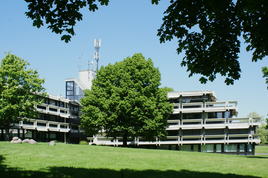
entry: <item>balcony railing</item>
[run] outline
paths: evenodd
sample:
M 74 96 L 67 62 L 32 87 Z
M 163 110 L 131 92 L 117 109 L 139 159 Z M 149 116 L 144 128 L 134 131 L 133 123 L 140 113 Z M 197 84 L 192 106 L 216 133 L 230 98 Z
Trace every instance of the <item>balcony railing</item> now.
M 227 102 L 204 102 L 184 103 L 174 103 L 174 110 L 173 114 L 184 113 L 199 113 L 204 111 L 205 112 L 222 112 L 232 110 L 237 110 L 237 101 L 231 101 Z
M 135 139 L 131 141 L 130 140 L 126 143 L 129 145 L 154 145 L 158 146 L 163 145 L 178 144 L 176 145 L 193 144 L 199 144 L 203 145 L 210 144 L 223 144 L 242 143 L 246 143 L 250 144 L 254 143 L 259 144 L 260 142 L 260 135 L 258 134 L 229 134 L 231 135 L 226 134 L 223 134 L 219 135 L 193 135 L 171 136 L 167 136 L 167 140 L 163 140 L 163 141 L 157 139 L 157 137 L 155 141 L 146 141 L 140 140 L 140 137 L 133 138 Z M 93 142 L 90 143 L 107 145 L 116 146 L 123 145 L 123 138 L 118 136 L 115 140 L 113 137 L 94 136 L 92 137 L 88 137 L 87 139 Z
M 47 113 L 54 115 L 60 116 L 66 118 L 70 118 L 69 109 L 67 108 L 51 105 L 45 104 L 43 103 L 38 106 L 37 107 L 37 111 L 41 112 L 39 113 L 44 113 L 49 114 Z M 65 112 L 67 113 L 62 113 Z
M 253 118 L 222 118 L 202 119 L 192 119 L 172 120 L 168 120 L 168 123 L 171 124 L 167 129 L 168 130 L 177 130 L 181 129 L 185 130 L 190 129 L 203 129 L 201 128 L 210 129 L 218 129 L 222 128 L 222 129 L 227 127 L 230 129 L 238 129 L 247 128 L 255 126 L 260 126 L 260 118 L 255 117 Z
M 63 132 L 68 132 L 70 131 L 69 127 L 69 123 L 65 123 L 52 121 L 43 120 L 33 119 L 27 119 L 27 121 L 25 124 L 24 121 L 20 121 L 18 126 L 24 129 L 35 130 L 42 131 L 46 131 Z

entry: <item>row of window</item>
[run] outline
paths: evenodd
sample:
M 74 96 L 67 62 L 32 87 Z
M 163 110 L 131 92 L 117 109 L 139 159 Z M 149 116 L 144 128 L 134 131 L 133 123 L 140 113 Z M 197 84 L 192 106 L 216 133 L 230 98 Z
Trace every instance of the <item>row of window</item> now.
M 57 116 L 46 114 L 44 114 L 40 113 L 39 118 L 41 120 L 55 121 L 58 122 L 64 122 L 64 118 L 60 117 L 61 116 Z
M 203 102 L 207 102 L 211 101 L 211 98 L 209 94 L 202 96 L 183 97 L 181 97 L 174 99 L 170 99 L 170 102 L 173 103 L 190 103 Z
M 169 121 L 170 120 L 174 120 L 183 119 L 181 118 L 186 119 L 193 119 L 210 118 L 231 118 L 232 116 L 232 112 L 228 111 L 224 111 L 226 112 L 214 112 L 202 113 L 204 112 L 200 113 L 186 113 L 174 114 L 170 115 Z

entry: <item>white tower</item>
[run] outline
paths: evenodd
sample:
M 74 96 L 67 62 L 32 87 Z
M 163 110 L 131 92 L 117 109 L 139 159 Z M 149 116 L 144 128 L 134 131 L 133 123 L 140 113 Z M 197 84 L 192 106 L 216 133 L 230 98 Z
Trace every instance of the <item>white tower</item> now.
M 94 45 L 95 49 L 94 56 L 94 69 L 93 69 L 96 73 L 98 69 L 98 62 L 100 57 L 99 50 L 100 46 L 101 48 L 101 39 L 94 39 Z

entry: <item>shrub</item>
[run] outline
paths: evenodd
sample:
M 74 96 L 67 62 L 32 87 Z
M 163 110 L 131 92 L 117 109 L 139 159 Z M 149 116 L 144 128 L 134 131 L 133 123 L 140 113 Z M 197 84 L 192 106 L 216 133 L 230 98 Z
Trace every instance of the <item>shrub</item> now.
M 88 142 L 86 141 L 80 141 L 79 144 L 82 145 L 88 145 Z

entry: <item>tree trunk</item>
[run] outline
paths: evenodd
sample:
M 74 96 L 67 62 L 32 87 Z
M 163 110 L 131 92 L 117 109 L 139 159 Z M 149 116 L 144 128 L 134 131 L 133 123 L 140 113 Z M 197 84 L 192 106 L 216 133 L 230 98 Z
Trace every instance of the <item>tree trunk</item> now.
M 127 132 L 123 134 L 123 147 L 127 147 L 127 136 L 128 136 Z
M 5 128 L 4 131 L 5 129 L 5 141 L 9 141 L 9 128 Z

